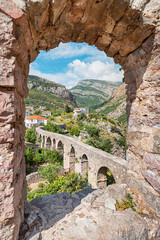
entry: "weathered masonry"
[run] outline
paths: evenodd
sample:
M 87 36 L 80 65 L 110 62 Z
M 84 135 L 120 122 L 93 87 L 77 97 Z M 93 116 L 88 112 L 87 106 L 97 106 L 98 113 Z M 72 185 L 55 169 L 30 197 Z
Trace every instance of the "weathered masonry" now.
M 47 50 L 52 49 L 58 46 L 60 42 L 85 42 L 91 45 L 95 45 L 99 50 L 103 51 L 123 67 L 125 74 L 125 81 L 127 85 L 128 142 L 127 161 L 128 172 L 129 176 L 127 182 L 128 186 L 137 194 L 137 196 L 155 215 L 160 217 L 160 200 L 159 196 L 160 190 L 160 108 L 160 25 L 159 17 L 160 11 L 160 0 L 154 0 L 45 0 L 0 0 L 0 222 L 1 226 L 0 235 L 0 239 L 17 239 L 19 231 L 19 227 L 23 219 L 25 191 L 24 132 L 25 134 L 24 119 L 24 104 L 23 99 L 28 95 L 27 82 L 27 78 L 29 70 L 29 64 L 35 60 L 40 50 Z
M 70 171 L 76 172 L 77 173 L 81 173 L 81 175 L 85 176 L 88 170 L 88 181 L 92 188 L 98 188 L 98 182 L 100 181 L 98 173 L 99 173 L 100 169 L 109 169 L 112 173 L 115 179 L 116 183 L 125 183 L 127 180 L 127 167 L 126 160 L 117 157 L 103 151 L 90 146 L 81 142 L 76 139 L 60 134 L 49 132 L 44 130 L 38 127 L 36 130 L 37 136 L 37 140 L 40 136 L 41 140 L 41 147 L 43 147 L 52 150 L 53 148 L 60 151 L 63 155 L 64 162 L 64 169 Z M 104 174 L 101 173 L 103 179 L 105 179 L 106 170 Z M 107 185 L 107 178 L 104 182 L 105 185 Z

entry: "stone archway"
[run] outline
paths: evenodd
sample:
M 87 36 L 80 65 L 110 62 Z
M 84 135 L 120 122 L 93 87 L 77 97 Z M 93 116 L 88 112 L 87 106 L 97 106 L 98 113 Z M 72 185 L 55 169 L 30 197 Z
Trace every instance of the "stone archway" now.
M 160 8 L 160 4 L 159 0 L 140 1 L 132 0 L 127 1 L 123 0 L 100 1 L 80 0 L 72 1 L 56 0 L 52 2 L 48 0 L 40 1 L 23 1 L 8 0 L 0 2 L 0 39 L 1 43 L 0 50 L 0 94 L 1 98 L 0 107 L 0 151 L 2 164 L 1 165 L 2 198 L 1 215 L 2 232 L 6 234 L 0 239 L 9 238 L 16 239 L 18 234 L 20 224 L 23 218 L 25 178 L 24 147 L 24 136 L 25 132 L 24 121 L 24 114 L 25 112 L 23 98 L 27 96 L 28 92 L 27 85 L 27 77 L 29 70 L 29 65 L 37 56 L 40 50 L 48 50 L 57 47 L 60 42 L 85 42 L 91 45 L 95 44 L 99 50 L 104 51 L 108 56 L 113 57 L 115 62 L 120 64 L 123 68 L 125 72 L 125 81 L 127 85 L 128 141 L 128 146 L 127 157 L 129 173 L 130 177 L 128 183 L 133 190 L 142 194 L 146 202 L 156 214 L 159 208 L 160 179 L 156 169 L 159 168 L 159 158 L 160 150 L 159 101 L 159 56 L 160 36 L 158 22 L 158 12 Z M 155 205 L 151 199 L 156 197 Z M 11 228 L 10 232 L 4 229 Z M 8 208 L 8 201 L 11 203 Z M 157 168 L 154 167 L 156 163 Z
M 46 148 L 47 150 L 51 150 L 51 144 L 52 146 L 51 138 L 49 137 L 47 137 L 46 142 Z
M 61 140 L 60 140 L 57 145 L 57 151 L 59 151 L 61 155 L 60 161 L 61 160 L 63 160 L 64 154 L 64 146 Z
M 86 154 L 83 154 L 81 160 L 81 175 L 85 177 L 86 177 L 87 174 L 88 176 L 88 158 Z
M 56 149 L 56 140 L 54 138 L 52 141 L 52 145 L 53 149 Z
M 107 167 L 104 166 L 102 167 L 98 170 L 97 177 L 97 184 L 98 188 L 104 189 L 109 185 L 115 183 L 115 180 L 112 173 L 111 172 Z
M 69 165 L 70 167 L 69 168 L 70 172 L 75 172 L 75 150 L 73 146 L 72 147 L 70 152 L 69 161 Z
M 42 138 L 42 142 L 41 145 L 43 149 L 45 146 L 45 136 L 43 136 Z

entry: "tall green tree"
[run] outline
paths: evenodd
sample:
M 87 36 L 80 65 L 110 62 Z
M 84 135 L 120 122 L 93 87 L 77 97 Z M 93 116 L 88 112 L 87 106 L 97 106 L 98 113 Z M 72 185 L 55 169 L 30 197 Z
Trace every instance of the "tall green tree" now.
M 68 113 L 72 112 L 71 106 L 70 108 L 67 103 L 65 106 L 65 112 Z
M 36 141 L 36 132 L 35 128 L 29 128 L 27 129 L 26 130 L 25 137 L 25 141 L 32 143 L 35 143 Z

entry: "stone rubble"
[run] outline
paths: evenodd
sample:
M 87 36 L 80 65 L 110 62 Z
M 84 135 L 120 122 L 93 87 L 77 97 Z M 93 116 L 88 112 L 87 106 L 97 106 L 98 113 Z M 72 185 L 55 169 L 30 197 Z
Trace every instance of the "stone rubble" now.
M 158 233 L 158 225 L 157 221 L 152 219 L 152 221 L 148 219 L 147 215 L 143 218 L 141 217 L 135 212 L 130 209 L 126 209 L 125 211 L 116 211 L 115 204 L 117 199 L 120 202 L 123 198 L 125 201 L 128 191 L 127 184 L 116 184 L 108 186 L 105 190 L 97 189 L 99 190 L 83 190 L 72 195 L 65 193 L 55 194 L 37 198 L 28 203 L 25 214 L 25 222 L 21 228 L 19 240 L 68 240 L 66 239 L 75 240 L 87 240 L 85 239 L 93 240 L 126 240 L 131 239 L 142 240 L 153 239 L 158 240 L 160 236 Z M 148 226 L 152 223 L 153 224 L 152 231 Z

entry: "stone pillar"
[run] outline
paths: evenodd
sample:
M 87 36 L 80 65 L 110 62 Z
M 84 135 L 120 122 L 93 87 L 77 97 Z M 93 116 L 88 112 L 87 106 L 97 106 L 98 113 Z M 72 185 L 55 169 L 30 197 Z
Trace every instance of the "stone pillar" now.
M 23 219 L 24 205 L 25 194 L 23 189 L 26 189 L 25 182 L 25 171 L 24 148 L 24 139 L 25 129 L 24 122 L 25 110 L 23 98 L 27 96 L 28 92 L 27 87 L 27 78 L 29 67 L 28 51 L 29 47 L 29 35 L 27 21 L 23 12 L 20 8 L 10 1 L 0 1 L 0 81 L 0 240 L 16 240 L 18 237 L 20 225 Z
M 125 81 L 127 84 L 127 102 L 128 124 L 128 144 L 127 159 L 129 166 L 128 172 L 132 175 L 129 184 L 134 191 L 136 191 L 139 196 L 143 193 L 142 199 L 147 202 L 155 213 L 160 216 L 160 200 L 159 196 L 160 190 L 160 59 L 159 55 L 160 51 L 160 32 L 157 31 L 143 43 L 141 47 L 129 55 L 126 59 L 123 65 L 125 72 Z

